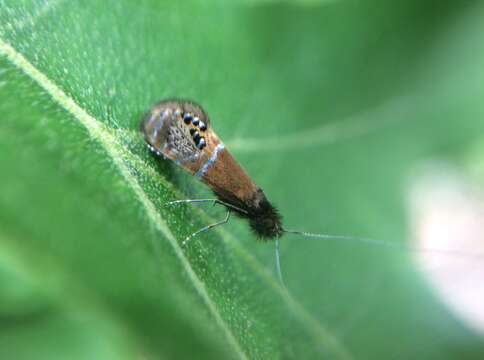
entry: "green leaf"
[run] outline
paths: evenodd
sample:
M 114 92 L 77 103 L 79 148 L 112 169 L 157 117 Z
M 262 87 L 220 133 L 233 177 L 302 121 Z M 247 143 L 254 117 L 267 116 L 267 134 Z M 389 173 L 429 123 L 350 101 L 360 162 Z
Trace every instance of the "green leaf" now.
M 225 216 L 222 210 L 165 205 L 169 200 L 207 196 L 208 190 L 170 163 L 152 158 L 137 130 L 141 115 L 157 100 L 169 97 L 191 98 L 205 106 L 220 137 L 284 215 L 286 228 L 370 237 L 401 244 L 409 239 L 405 202 L 413 170 L 430 158 L 452 159 L 484 135 L 484 96 L 482 5 L 467 3 L 434 5 L 403 1 L 390 4 L 316 1 L 163 2 L 155 1 L 0 1 L 0 182 L 0 357 L 21 359 L 218 358 L 386 358 L 395 354 L 403 358 L 481 357 L 484 347 L 482 338 L 459 320 L 429 288 L 408 252 L 344 242 L 313 241 L 289 235 L 281 240 L 282 265 L 287 289 L 279 284 L 274 269 L 274 244 L 257 242 L 241 219 L 194 239 L 186 249 L 179 245 L 188 234 Z

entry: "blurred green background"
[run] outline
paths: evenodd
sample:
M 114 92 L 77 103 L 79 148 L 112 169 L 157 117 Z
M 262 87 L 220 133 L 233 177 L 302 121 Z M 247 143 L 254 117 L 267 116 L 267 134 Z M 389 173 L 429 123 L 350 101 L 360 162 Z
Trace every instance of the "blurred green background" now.
M 431 159 L 452 163 L 465 174 L 474 174 L 473 167 L 484 162 L 484 107 L 484 3 L 476 1 L 282 1 L 246 0 L 230 1 L 86 0 L 0 0 L 0 359 L 145 359 L 182 358 L 481 359 L 484 355 L 484 337 L 459 320 L 430 289 L 408 252 L 344 242 L 311 241 L 287 235 L 280 243 L 286 290 L 279 285 L 274 269 L 274 245 L 257 242 L 243 221 L 234 219 L 223 228 L 199 237 L 185 250 L 179 245 L 187 234 L 224 216 L 222 208 L 164 207 L 166 201 L 210 195 L 204 186 L 167 162 L 159 162 L 150 155 L 137 131 L 140 115 L 161 98 L 188 97 L 204 105 L 219 136 L 283 214 L 286 227 L 309 231 L 362 236 L 405 244 L 411 237 L 407 207 L 408 189 L 416 170 Z

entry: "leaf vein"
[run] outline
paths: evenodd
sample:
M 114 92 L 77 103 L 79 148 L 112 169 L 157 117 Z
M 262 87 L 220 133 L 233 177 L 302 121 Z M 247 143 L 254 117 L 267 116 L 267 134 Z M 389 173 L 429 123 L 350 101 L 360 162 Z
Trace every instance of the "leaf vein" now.
M 394 118 L 395 107 L 403 108 L 412 100 L 407 97 L 402 97 L 391 101 L 375 108 L 356 115 L 346 120 L 326 124 L 286 135 L 272 136 L 257 138 L 235 138 L 226 142 L 228 148 L 234 152 L 247 153 L 265 151 L 294 151 L 300 149 L 332 144 L 346 140 L 361 137 L 382 129 L 386 127 L 402 121 L 404 118 Z
M 351 359 L 352 357 L 347 350 L 335 337 L 327 328 L 311 317 L 307 311 L 291 294 L 286 288 L 283 288 L 259 262 L 253 255 L 249 252 L 227 231 L 220 227 L 213 230 L 219 233 L 225 244 L 229 246 L 238 253 L 247 264 L 284 300 L 287 305 L 297 316 L 300 322 L 306 327 L 308 332 L 318 344 L 324 353 L 329 349 L 341 359 Z M 171 186 L 157 171 L 144 161 L 129 151 L 125 154 L 129 160 L 135 164 L 137 169 L 152 178 L 156 178 L 163 182 L 164 186 Z M 123 129 L 116 129 L 115 131 L 118 137 L 129 143 L 135 140 L 135 132 Z M 195 207 L 194 209 L 197 213 L 208 221 L 214 222 L 206 213 Z M 172 187 L 172 191 L 179 195 L 177 190 Z
M 182 264 L 196 290 L 203 300 L 214 317 L 217 323 L 224 332 L 229 342 L 236 352 L 239 358 L 243 359 L 247 359 L 247 357 L 230 329 L 221 316 L 214 303 L 211 299 L 202 281 L 199 279 L 172 233 L 165 222 L 157 211 L 155 206 L 145 193 L 136 179 L 130 172 L 123 160 L 123 151 L 110 131 L 102 124 L 81 107 L 50 79 L 32 64 L 21 54 L 9 44 L 0 39 L 0 53 L 4 54 L 8 60 L 33 80 L 50 95 L 52 99 L 68 112 L 84 126 L 91 137 L 101 143 L 104 148 L 113 160 L 120 173 L 134 192 L 143 206 L 149 218 L 155 226 L 168 240 Z

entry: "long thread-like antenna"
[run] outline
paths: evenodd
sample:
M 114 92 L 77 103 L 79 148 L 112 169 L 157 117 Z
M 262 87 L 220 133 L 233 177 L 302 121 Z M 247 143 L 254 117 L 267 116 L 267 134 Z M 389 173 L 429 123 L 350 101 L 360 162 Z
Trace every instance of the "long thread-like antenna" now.
M 275 250 L 276 268 L 279 280 L 282 286 L 285 287 L 285 284 L 283 278 L 280 261 L 280 251 L 279 244 L 280 246 L 279 239 L 276 239 L 275 242 Z
M 324 240 L 347 241 L 372 245 L 381 246 L 393 249 L 421 253 L 436 253 L 444 255 L 458 256 L 482 260 L 484 257 L 484 253 L 469 253 L 456 250 L 451 250 L 428 248 L 421 248 L 408 246 L 389 242 L 382 240 L 378 240 L 374 239 L 340 235 L 322 234 L 311 233 L 302 231 L 288 230 L 284 230 L 285 233 L 299 235 L 309 238 L 315 238 Z

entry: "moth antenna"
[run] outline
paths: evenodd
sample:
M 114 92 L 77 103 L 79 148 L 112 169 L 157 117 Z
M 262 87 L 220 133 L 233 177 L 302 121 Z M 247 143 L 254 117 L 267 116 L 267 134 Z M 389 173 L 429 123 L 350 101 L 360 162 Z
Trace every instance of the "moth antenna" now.
M 469 253 L 456 250 L 450 250 L 430 248 L 422 248 L 414 247 L 393 243 L 387 241 L 367 238 L 348 236 L 342 235 L 322 234 L 291 230 L 283 230 L 285 233 L 298 235 L 309 238 L 315 238 L 325 240 L 340 240 L 373 245 L 411 252 L 422 253 L 433 253 L 471 258 L 476 260 L 480 260 L 484 259 L 484 253 Z
M 280 257 L 280 246 L 279 239 L 276 239 L 275 242 L 275 253 L 276 265 L 276 269 L 279 281 L 282 286 L 285 287 L 285 283 L 284 282 L 281 268 Z

